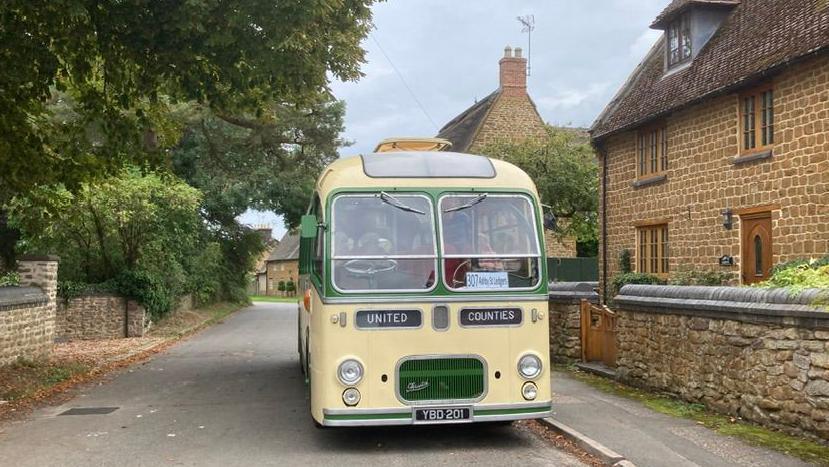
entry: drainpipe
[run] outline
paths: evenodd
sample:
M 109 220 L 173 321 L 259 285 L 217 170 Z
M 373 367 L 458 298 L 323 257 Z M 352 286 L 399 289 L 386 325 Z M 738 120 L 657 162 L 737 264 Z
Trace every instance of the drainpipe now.
M 602 159 L 602 192 L 601 205 L 602 217 L 601 221 L 602 225 L 601 237 L 602 251 L 602 303 L 607 304 L 608 268 L 607 226 L 607 178 L 608 160 L 607 153 L 601 143 L 594 142 L 594 147 L 599 155 Z

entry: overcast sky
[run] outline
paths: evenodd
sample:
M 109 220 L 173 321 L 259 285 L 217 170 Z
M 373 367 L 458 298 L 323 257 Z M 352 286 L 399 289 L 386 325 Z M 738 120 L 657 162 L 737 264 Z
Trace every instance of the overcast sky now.
M 531 14 L 535 16 L 535 29 L 532 34 L 531 75 L 528 79 L 528 90 L 544 120 L 555 125 L 588 127 L 660 35 L 647 27 L 670 0 L 391 0 L 374 6 L 375 29 L 363 45 L 367 52 L 367 62 L 363 67 L 364 77 L 357 82 L 335 82 L 330 86 L 336 97 L 347 102 L 344 138 L 355 144 L 340 151 L 343 156 L 371 151 L 379 140 L 393 136 L 434 136 L 444 124 L 498 87 L 498 62 L 505 46 L 522 47 L 527 56 L 527 37 L 516 17 Z M 273 224 L 274 236 L 280 238 L 284 231 L 281 220 L 272 214 L 249 212 L 241 218 L 243 222 L 254 224 Z

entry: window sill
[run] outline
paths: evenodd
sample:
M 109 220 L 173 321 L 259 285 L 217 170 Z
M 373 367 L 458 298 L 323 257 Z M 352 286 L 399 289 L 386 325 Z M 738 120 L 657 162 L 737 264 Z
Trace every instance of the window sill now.
M 670 65 L 665 64 L 665 69 L 662 78 L 663 79 L 683 71 L 687 70 L 691 66 L 692 58 L 689 58 L 684 61 L 680 62 Z
M 758 152 L 750 153 L 733 157 L 731 160 L 732 164 L 737 165 L 743 164 L 751 162 L 769 159 L 773 157 L 773 149 L 768 149 Z
M 635 189 L 644 187 L 658 184 L 663 182 L 667 180 L 667 175 L 664 174 L 660 175 L 650 176 L 645 178 L 641 178 L 634 181 L 631 186 Z

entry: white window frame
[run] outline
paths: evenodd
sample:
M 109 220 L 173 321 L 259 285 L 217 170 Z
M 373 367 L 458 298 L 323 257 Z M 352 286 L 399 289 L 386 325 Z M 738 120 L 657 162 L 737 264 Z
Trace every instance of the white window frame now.
M 437 212 L 439 229 L 438 234 L 441 254 L 440 269 L 441 281 L 448 291 L 464 293 L 487 292 L 505 292 L 528 291 L 537 289 L 540 285 L 542 277 L 542 256 L 537 224 L 537 209 L 533 199 L 528 195 L 521 193 L 501 193 L 479 192 L 450 192 L 442 193 L 437 202 Z M 519 197 L 524 199 L 529 205 L 533 213 L 531 221 L 532 231 L 535 243 L 536 254 L 493 255 L 489 254 L 476 254 L 472 255 L 462 254 L 446 254 L 443 233 L 443 227 L 442 204 L 445 199 L 451 197 L 465 197 L 474 198 L 485 193 L 488 197 L 515 198 Z M 476 289 L 454 288 L 447 283 L 444 270 L 446 258 L 489 258 L 493 259 L 516 258 L 538 258 L 538 268 L 539 276 L 537 282 L 529 287 L 503 288 L 486 288 Z
M 430 293 L 437 287 L 437 280 L 434 281 L 430 288 L 406 289 L 341 289 L 336 282 L 336 270 L 335 261 L 340 260 L 363 259 L 433 259 L 433 267 L 435 275 L 439 274 L 438 265 L 437 243 L 433 237 L 433 255 L 350 255 L 336 256 L 334 239 L 336 232 L 336 204 L 338 200 L 346 198 L 356 198 L 375 197 L 379 198 L 381 192 L 355 192 L 343 193 L 335 195 L 331 202 L 331 217 L 329 238 L 331 239 L 330 245 L 330 275 L 332 287 L 338 292 L 343 294 L 376 293 L 388 294 L 395 293 Z M 411 197 L 419 197 L 426 200 L 431 211 L 431 217 L 432 235 L 436 237 L 435 209 L 432 199 L 425 194 L 409 192 L 392 192 L 391 195 L 398 198 Z M 392 210 L 396 208 L 389 206 Z

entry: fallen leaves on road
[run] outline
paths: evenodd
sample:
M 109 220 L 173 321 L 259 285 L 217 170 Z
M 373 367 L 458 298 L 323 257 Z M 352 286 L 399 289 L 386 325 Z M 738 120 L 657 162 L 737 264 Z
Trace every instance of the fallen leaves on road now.
M 599 459 L 586 452 L 567 438 L 555 432 L 541 423 L 535 420 L 523 420 L 515 423 L 516 427 L 526 429 L 543 438 L 555 446 L 556 448 L 566 452 L 578 458 L 582 462 L 593 467 L 597 467 L 605 465 Z
M 70 398 L 66 391 L 79 384 L 91 381 L 112 371 L 146 359 L 170 346 L 182 338 L 190 335 L 208 325 L 214 323 L 240 308 L 238 304 L 220 303 L 200 309 L 177 313 L 160 322 L 147 337 L 131 338 L 84 340 L 55 343 L 51 357 L 38 360 L 23 360 L 0 367 L 0 420 L 19 417 L 36 405 L 45 401 L 56 402 Z
M 75 341 L 55 344 L 51 360 L 55 362 L 74 362 L 96 367 L 119 360 L 162 343 L 165 339 L 158 337 L 140 337 L 136 338 L 106 339 Z

